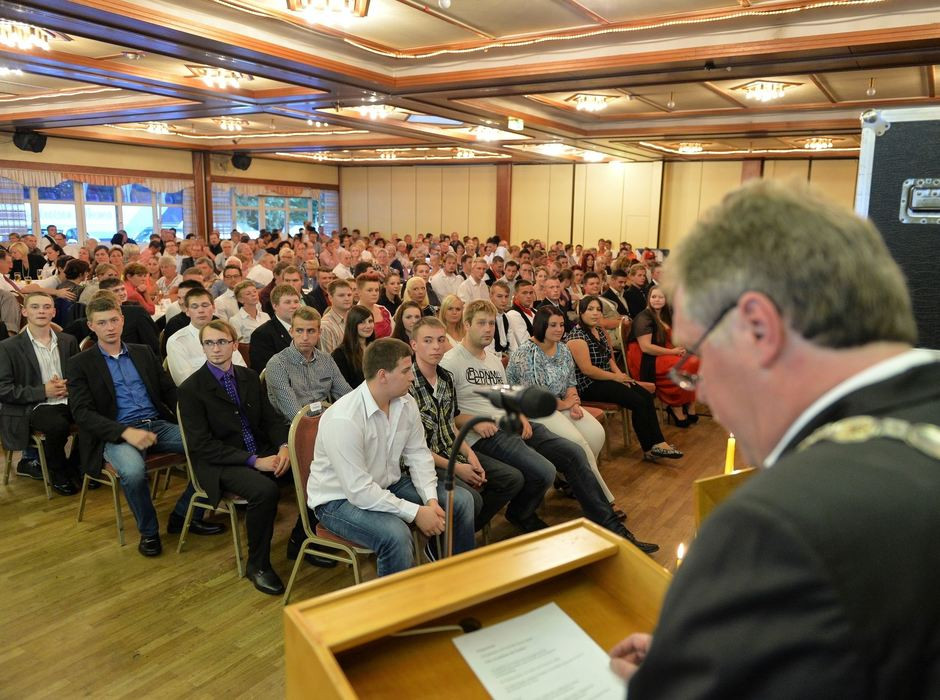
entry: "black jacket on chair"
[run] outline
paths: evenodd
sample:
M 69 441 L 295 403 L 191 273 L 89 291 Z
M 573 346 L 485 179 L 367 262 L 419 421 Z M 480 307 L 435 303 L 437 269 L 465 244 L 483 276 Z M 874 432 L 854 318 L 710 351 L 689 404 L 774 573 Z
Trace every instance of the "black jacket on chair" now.
M 28 446 L 30 433 L 30 414 L 35 406 L 47 400 L 39 364 L 29 336 L 24 332 L 0 342 L 0 438 L 6 450 L 22 450 Z M 70 358 L 78 353 L 78 344 L 73 336 L 53 331 L 56 337 L 63 378 Z
M 228 468 L 249 469 L 247 461 L 251 455 L 246 451 L 238 409 L 224 388 L 211 372 L 206 363 L 179 386 L 179 407 L 190 456 L 199 484 L 207 493 L 211 504 L 216 505 L 221 498 L 220 475 L 222 470 Z M 287 442 L 287 427 L 262 390 L 258 374 L 250 369 L 234 365 L 234 370 L 241 410 L 245 416 L 255 439 L 258 457 L 274 454 Z
M 800 452 L 796 447 L 819 427 L 852 416 L 896 417 L 914 424 L 940 425 L 940 363 L 932 362 L 856 390 L 823 409 L 786 446 L 779 462 L 750 479 L 707 518 L 667 593 L 651 649 L 630 683 L 629 700 L 656 698 L 757 698 L 771 700 L 852 698 L 870 700 L 940 698 L 940 596 L 938 592 L 940 517 L 940 461 L 900 439 L 877 438 L 853 442 L 820 441 Z
M 292 341 L 290 334 L 281 321 L 275 316 L 254 330 L 250 338 L 250 356 L 251 366 L 258 374 L 265 369 L 267 363 L 272 356 L 289 346 Z
M 120 436 L 128 426 L 117 422 L 117 406 L 115 388 L 106 362 L 97 344 L 71 358 L 67 372 L 69 392 L 69 407 L 79 428 L 79 438 L 81 467 L 84 472 L 94 476 L 100 475 L 103 463 L 103 449 L 106 442 L 120 443 L 124 439 Z M 148 346 L 127 344 L 128 353 L 146 387 L 151 402 L 157 411 L 160 419 L 176 423 L 176 388 L 169 374 L 163 370 L 160 361 Z
M 121 305 L 124 318 L 124 327 L 122 333 L 122 341 L 128 343 L 148 345 L 157 356 L 161 353 L 159 337 L 156 324 L 144 308 L 136 304 L 126 303 Z M 82 317 L 78 318 L 66 326 L 66 332 L 70 333 L 80 342 L 89 336 L 97 342 L 97 336 L 89 330 L 87 323 L 87 319 L 84 315 L 85 304 L 75 304 L 82 307 Z

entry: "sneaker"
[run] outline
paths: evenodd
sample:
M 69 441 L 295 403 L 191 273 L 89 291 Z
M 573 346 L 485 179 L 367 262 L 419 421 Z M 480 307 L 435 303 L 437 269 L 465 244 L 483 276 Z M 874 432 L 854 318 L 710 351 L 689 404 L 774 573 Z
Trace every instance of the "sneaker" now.
M 21 459 L 16 468 L 16 475 L 23 476 L 36 480 L 44 480 L 41 467 L 38 461 L 32 460 Z

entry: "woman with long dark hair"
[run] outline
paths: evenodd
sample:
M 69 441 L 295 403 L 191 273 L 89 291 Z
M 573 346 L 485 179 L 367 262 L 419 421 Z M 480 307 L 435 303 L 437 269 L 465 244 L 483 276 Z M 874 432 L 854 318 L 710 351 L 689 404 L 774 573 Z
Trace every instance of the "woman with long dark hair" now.
M 364 381 L 364 376 L 362 363 L 365 347 L 375 339 L 375 325 L 372 310 L 364 306 L 358 305 L 351 308 L 346 317 L 344 336 L 340 345 L 333 351 L 332 356 L 346 381 L 351 387 L 355 388 Z
M 684 454 L 665 441 L 655 411 L 651 384 L 642 385 L 628 375 L 623 373 L 614 361 L 611 346 L 601 323 L 603 316 L 601 300 L 596 296 L 588 294 L 578 304 L 579 317 L 577 324 L 568 335 L 566 341 L 576 366 L 576 381 L 581 400 L 616 404 L 631 410 L 632 422 L 646 459 L 654 462 L 659 458 L 680 458 Z
M 380 290 L 382 282 L 380 277 L 373 273 L 366 272 L 359 274 L 356 278 L 356 283 L 359 296 L 359 304 L 373 311 L 374 331 L 377 338 L 387 337 L 391 335 L 392 329 L 392 315 L 386 307 L 379 304 Z
M 413 301 L 405 301 L 399 307 L 394 316 L 394 327 L 391 337 L 401 340 L 410 346 L 411 336 L 413 327 L 422 316 L 422 310 L 420 305 Z
M 661 287 L 655 286 L 650 289 L 646 308 L 634 318 L 627 353 L 628 368 L 632 375 L 644 381 L 653 382 L 656 388 L 656 394 L 666 406 L 666 410 L 679 427 L 686 427 L 698 421 L 694 408 L 695 393 L 680 388 L 669 377 L 669 372 L 686 353 L 685 348 L 672 346 L 671 337 L 671 311 Z M 684 366 L 690 373 L 698 373 L 698 359 L 694 356 L 689 358 Z

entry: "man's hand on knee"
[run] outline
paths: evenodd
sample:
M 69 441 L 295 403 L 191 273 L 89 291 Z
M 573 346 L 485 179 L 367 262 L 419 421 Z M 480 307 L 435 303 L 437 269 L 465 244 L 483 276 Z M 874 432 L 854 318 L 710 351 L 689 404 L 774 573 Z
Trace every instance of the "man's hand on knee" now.
M 434 536 L 444 533 L 444 512 L 436 500 L 430 500 L 427 505 L 419 507 L 418 512 L 415 518 L 415 524 L 425 536 Z

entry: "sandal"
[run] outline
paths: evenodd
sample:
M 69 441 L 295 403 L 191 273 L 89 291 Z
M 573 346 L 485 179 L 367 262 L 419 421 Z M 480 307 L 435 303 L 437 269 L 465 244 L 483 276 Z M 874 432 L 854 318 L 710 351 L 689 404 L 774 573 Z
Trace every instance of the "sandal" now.
M 668 448 L 654 447 L 647 453 L 653 457 L 660 457 L 670 459 L 677 459 L 681 458 L 685 455 L 680 451 L 671 446 Z

